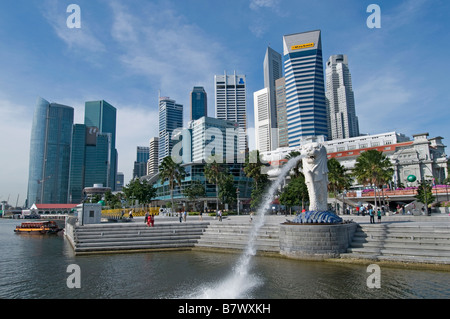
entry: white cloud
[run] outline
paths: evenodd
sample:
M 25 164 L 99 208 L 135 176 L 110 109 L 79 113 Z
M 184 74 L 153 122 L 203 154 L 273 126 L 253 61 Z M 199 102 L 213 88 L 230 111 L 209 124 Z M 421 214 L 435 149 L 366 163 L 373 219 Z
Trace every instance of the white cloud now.
M 279 4 L 280 4 L 280 0 L 251 0 L 250 3 L 250 8 L 253 10 L 257 10 L 261 8 L 278 8 Z
M 18 104 L 12 102 L 0 93 L 0 117 L 1 121 L 0 130 L 0 148 L 1 152 L 0 161 L 0 201 L 9 199 L 10 204 L 15 205 L 19 195 L 18 205 L 22 206 L 26 198 L 27 192 L 28 172 L 31 125 L 33 114 L 29 112 L 29 107 Z
M 87 20 L 83 18 L 83 8 L 81 8 L 81 28 L 69 28 L 67 25 L 67 19 L 71 13 L 66 13 L 66 7 L 62 4 L 55 0 L 47 0 L 44 5 L 43 15 L 52 27 L 58 37 L 65 42 L 69 50 L 86 50 L 92 52 L 101 52 L 105 51 L 105 46 L 93 33 Z
M 117 121 L 116 135 L 117 139 L 116 143 L 116 147 L 119 153 L 119 167 L 118 171 L 124 173 L 124 181 L 126 185 L 132 177 L 133 164 L 136 159 L 136 150 L 137 146 L 148 146 L 150 138 L 158 135 L 158 128 L 159 118 L 157 109 L 150 110 L 142 107 L 122 106 L 118 108 Z

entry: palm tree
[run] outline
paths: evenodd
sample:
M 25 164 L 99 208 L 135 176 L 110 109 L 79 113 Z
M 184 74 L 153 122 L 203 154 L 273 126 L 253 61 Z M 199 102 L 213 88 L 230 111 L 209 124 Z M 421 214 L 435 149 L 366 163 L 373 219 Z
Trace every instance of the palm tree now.
M 364 185 L 374 185 L 375 189 L 375 208 L 377 208 L 376 191 L 376 187 L 384 184 L 388 176 L 392 176 L 394 170 L 393 170 L 391 161 L 382 152 L 375 150 L 368 150 L 360 155 L 357 159 L 353 172 L 353 176 L 355 176 L 358 182 Z
M 302 162 L 303 161 L 299 160 L 296 165 L 292 170 L 293 174 L 292 174 L 294 178 L 297 177 L 304 173 L 301 172 L 302 168 Z M 286 158 L 288 161 L 293 158 L 295 158 L 301 155 L 301 152 L 297 151 L 291 151 L 286 157 Z
M 214 183 L 216 186 L 216 208 L 218 212 L 219 206 L 219 185 L 222 179 L 224 178 L 225 172 L 224 166 L 218 163 L 214 160 L 213 161 L 211 157 L 211 161 L 208 161 L 206 165 L 205 166 L 204 173 L 206 178 L 209 183 Z
M 262 196 L 264 192 L 266 187 L 269 183 L 268 174 L 264 173 L 263 168 L 269 165 L 261 161 L 260 157 L 259 150 L 255 150 L 250 152 L 246 159 L 243 170 L 246 176 L 253 179 L 253 187 L 251 195 L 251 207 L 256 208 L 260 202 Z
M 328 173 L 328 178 L 329 182 L 328 186 L 328 190 L 334 192 L 335 202 L 335 212 L 337 205 L 337 194 L 350 187 L 351 183 L 351 177 L 347 173 L 345 167 L 339 163 L 339 161 L 334 158 L 328 160 L 327 164 L 329 172 Z
M 163 159 L 161 164 L 159 167 L 159 172 L 161 181 L 163 182 L 168 179 L 169 183 L 170 193 L 171 198 L 172 210 L 174 208 L 173 197 L 173 191 L 176 183 L 180 186 L 182 180 L 185 175 L 185 169 L 179 164 L 174 162 L 171 156 L 168 156 Z

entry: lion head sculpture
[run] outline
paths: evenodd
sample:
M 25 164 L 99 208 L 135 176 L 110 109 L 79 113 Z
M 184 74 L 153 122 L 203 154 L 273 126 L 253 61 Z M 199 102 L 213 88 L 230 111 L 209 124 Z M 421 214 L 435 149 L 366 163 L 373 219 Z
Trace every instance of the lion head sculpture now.
M 308 192 L 310 201 L 309 211 L 327 211 L 327 192 L 328 180 L 327 153 L 326 149 L 322 144 L 314 142 L 302 146 L 301 153 L 304 156 L 302 161 L 303 167 L 303 173 L 305 177 L 305 181 L 308 188 Z

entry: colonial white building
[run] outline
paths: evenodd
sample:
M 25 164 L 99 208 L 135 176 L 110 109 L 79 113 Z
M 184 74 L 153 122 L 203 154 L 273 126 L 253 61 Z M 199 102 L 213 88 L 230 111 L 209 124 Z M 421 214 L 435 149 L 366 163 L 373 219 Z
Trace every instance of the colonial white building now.
M 430 138 L 428 133 L 415 134 L 412 139 L 402 134 L 395 132 L 389 132 L 387 133 L 361 136 L 352 138 L 328 141 L 323 143 L 327 149 L 328 158 L 335 158 L 345 167 L 351 171 L 354 167 L 358 156 L 365 151 L 375 149 L 384 153 L 391 160 L 394 170 L 394 174 L 392 180 L 394 186 L 399 184 L 415 186 L 423 179 L 432 181 L 437 184 L 442 183 L 448 176 L 447 168 L 448 160 L 445 150 L 445 146 L 442 142 L 443 137 L 438 137 Z M 274 151 L 261 153 L 262 158 L 273 166 L 272 175 L 276 175 L 277 167 L 286 162 L 286 156 L 293 151 L 300 151 L 300 147 L 291 147 L 287 148 L 280 148 Z M 416 181 L 411 183 L 406 180 L 409 175 L 416 175 Z M 320 142 L 320 138 L 316 141 Z

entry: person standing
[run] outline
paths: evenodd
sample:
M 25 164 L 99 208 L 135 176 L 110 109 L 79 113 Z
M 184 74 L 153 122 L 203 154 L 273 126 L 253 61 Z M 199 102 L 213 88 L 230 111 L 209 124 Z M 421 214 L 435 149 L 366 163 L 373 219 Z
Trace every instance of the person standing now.
M 382 213 L 378 207 L 377 215 L 378 219 L 378 223 L 381 223 L 381 217 Z
M 182 223 L 182 216 L 183 218 L 181 208 L 179 211 L 179 222 Z
M 222 212 L 220 209 L 218 212 L 219 221 L 222 221 Z
M 151 226 L 154 227 L 154 222 L 155 218 L 154 214 L 152 214 L 149 216 L 150 220 Z
M 375 223 L 374 218 L 374 212 L 371 206 L 368 211 L 369 213 L 370 219 L 370 223 L 372 223 L 370 224 Z
M 202 222 L 203 220 L 203 218 L 202 217 L 204 208 L 202 207 L 201 207 L 199 215 L 199 218 Z
M 147 223 L 148 224 L 149 213 L 147 210 L 144 217 L 144 223 Z

